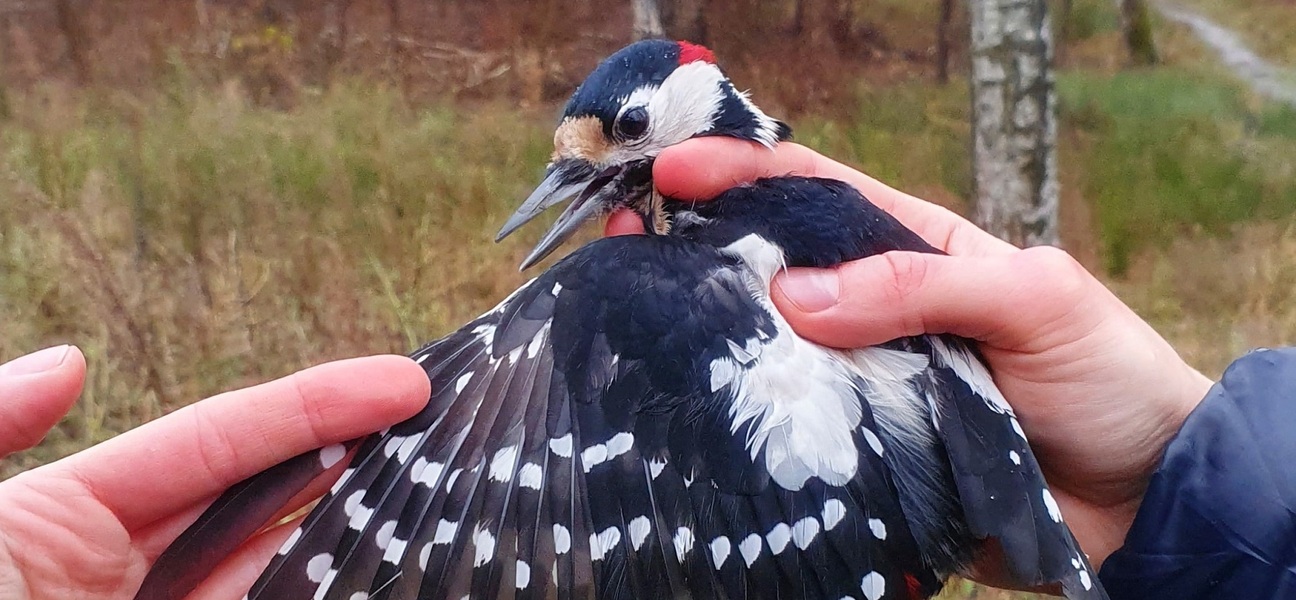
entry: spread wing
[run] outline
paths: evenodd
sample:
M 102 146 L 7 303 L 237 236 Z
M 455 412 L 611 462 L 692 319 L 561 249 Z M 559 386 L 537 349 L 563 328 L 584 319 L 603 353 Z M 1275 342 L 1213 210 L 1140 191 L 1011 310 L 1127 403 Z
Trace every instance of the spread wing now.
M 941 583 L 924 565 L 898 504 L 866 397 L 878 389 L 833 352 L 798 339 L 754 296 L 749 275 L 740 264 L 715 249 L 672 238 L 635 236 L 600 240 L 574 253 L 480 318 L 412 355 L 432 378 L 433 396 L 421 414 L 360 442 L 349 468 L 278 553 L 249 593 L 249 599 L 464 598 L 907 598 L 936 591 Z M 266 519 L 249 516 L 237 499 L 272 486 L 258 475 L 225 496 L 161 559 L 139 597 L 159 598 L 193 566 L 194 547 L 225 548 Z M 302 465 L 324 467 L 319 452 L 293 459 Z
M 354 449 L 348 470 L 278 553 L 248 596 L 252 598 L 768 598 L 925 598 L 938 591 L 943 576 L 967 566 L 978 550 L 975 539 L 996 538 L 1010 574 L 1023 584 L 1059 582 L 1072 600 L 1107 598 L 1062 519 L 1018 424 L 970 343 L 950 336 L 918 336 L 863 350 L 834 351 L 800 340 L 780 318 L 751 272 L 718 249 L 677 238 L 637 236 L 600 240 L 577 251 L 480 318 L 412 355 L 432 378 L 433 395 L 422 413 L 380 434 L 297 457 L 238 485 L 220 498 L 156 563 L 137 598 L 180 598 L 312 478 Z M 893 249 L 934 251 L 888 215 L 875 210 L 857 247 L 814 259 L 829 264 Z M 823 181 L 823 186 L 865 203 L 849 186 Z

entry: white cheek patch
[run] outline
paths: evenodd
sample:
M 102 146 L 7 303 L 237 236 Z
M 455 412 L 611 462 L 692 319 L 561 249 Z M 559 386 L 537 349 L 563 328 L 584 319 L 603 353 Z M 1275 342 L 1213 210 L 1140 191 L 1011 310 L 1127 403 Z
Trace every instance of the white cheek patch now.
M 718 112 L 724 96 L 722 84 L 727 80 L 716 65 L 700 61 L 679 66 L 658 86 L 648 85 L 635 90 L 622 103 L 623 111 L 636 106 L 645 106 L 649 116 L 649 128 L 644 137 L 621 145 L 609 155 L 607 162 L 613 164 L 655 155 L 665 148 L 679 143 L 711 129 L 714 116 Z
M 662 147 L 672 145 L 711 129 L 713 116 L 718 113 L 723 97 L 723 85 L 725 78 L 716 65 L 699 61 L 680 66 L 664 81 L 647 106 L 650 117 L 650 137 L 653 143 Z
M 637 107 L 644 107 L 648 114 L 648 129 L 644 137 L 619 144 L 600 161 L 604 164 L 616 164 L 647 157 L 655 157 L 666 148 L 712 130 L 726 98 L 737 98 L 753 124 L 753 133 L 757 142 L 771 148 L 778 144 L 782 125 L 750 101 L 747 93 L 737 90 L 716 65 L 702 61 L 695 61 L 677 67 L 660 85 L 651 84 L 642 86 L 620 100 L 621 112 Z

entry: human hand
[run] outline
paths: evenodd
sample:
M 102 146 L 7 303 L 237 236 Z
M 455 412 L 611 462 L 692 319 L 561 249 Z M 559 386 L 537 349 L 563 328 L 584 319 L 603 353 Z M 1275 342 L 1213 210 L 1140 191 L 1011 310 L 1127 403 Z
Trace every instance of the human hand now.
M 132 598 L 153 561 L 222 491 L 240 480 L 308 450 L 355 438 L 407 418 L 422 408 L 429 396 L 429 382 L 423 370 L 406 357 L 379 356 L 326 363 L 265 384 L 224 394 L 196 403 L 79 453 L 0 482 L 0 598 L 20 600 L 42 598 Z M 75 347 L 63 346 L 23 357 L 0 367 L 0 457 L 36 444 L 68 409 L 81 391 L 86 369 L 83 355 Z M 292 529 L 282 524 L 252 538 L 218 568 L 190 598 L 231 598 L 243 595 Z M 289 513 L 328 488 L 327 474 L 293 500 Z M 347 461 L 341 461 L 329 474 L 335 477 Z
M 736 185 L 763 177 L 792 174 L 844 180 L 949 256 L 896 251 L 823 270 L 793 268 L 773 279 L 774 304 L 800 334 L 831 347 L 860 347 L 920 333 L 950 333 L 978 340 L 999 387 L 1014 407 L 1067 521 L 1097 569 L 1110 553 L 1121 546 L 1165 446 L 1212 383 L 1184 362 L 1165 340 L 1064 251 L 1046 246 L 1021 250 L 986 233 L 950 211 L 893 189 L 870 177 L 797 144 L 783 143 L 772 151 L 752 143 L 716 137 L 691 140 L 663 151 L 654 163 L 654 180 L 661 193 L 678 199 L 708 199 Z M 608 235 L 642 232 L 640 221 L 634 214 L 619 213 L 608 219 Z M 990 584 L 997 580 L 994 573 L 978 573 Z

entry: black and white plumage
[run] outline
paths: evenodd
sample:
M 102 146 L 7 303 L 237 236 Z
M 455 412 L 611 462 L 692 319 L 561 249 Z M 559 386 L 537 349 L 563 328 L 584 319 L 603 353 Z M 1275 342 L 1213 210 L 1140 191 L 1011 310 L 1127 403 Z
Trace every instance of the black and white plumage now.
M 1001 547 L 1007 572 L 1024 586 L 1057 583 L 1071 599 L 1107 598 L 1062 519 L 1017 422 L 970 342 L 950 336 L 914 336 L 871 348 L 838 351 L 799 338 L 769 302 L 769 281 L 781 267 L 831 265 L 891 250 L 934 250 L 844 183 L 792 177 L 761 180 L 695 206 L 653 196 L 642 171 L 658 149 L 697 135 L 730 135 L 772 144 L 789 132 L 741 97 L 698 47 L 658 41 L 632 45 L 605 62 L 569 102 L 549 177 L 506 230 L 571 194 L 578 196 L 527 262 L 543 256 L 588 217 L 621 205 L 636 208 L 656 235 L 607 238 L 585 245 L 518 290 L 496 308 L 411 356 L 427 370 L 434 391 L 426 409 L 397 426 L 359 441 L 349 468 L 275 557 L 247 597 L 256 599 L 663 598 L 915 599 L 935 594 L 947 576 L 965 571 L 990 537 Z M 223 554 L 252 532 L 313 475 L 341 460 L 346 447 L 315 451 L 252 478 L 224 496 L 158 561 L 139 598 L 178 598 Z M 620 127 L 622 117 L 643 105 L 647 126 Z M 604 136 L 600 162 L 590 159 L 594 133 Z M 664 90 L 692 100 L 659 99 Z M 687 80 L 671 79 L 688 65 Z

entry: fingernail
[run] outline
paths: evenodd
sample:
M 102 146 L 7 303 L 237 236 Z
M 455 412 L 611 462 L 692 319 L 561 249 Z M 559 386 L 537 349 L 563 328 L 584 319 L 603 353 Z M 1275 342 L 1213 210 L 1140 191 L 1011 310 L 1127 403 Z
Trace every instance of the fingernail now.
M 30 375 L 44 372 L 61 365 L 72 346 L 64 344 L 59 346 L 48 348 L 26 355 L 22 356 L 0 366 L 0 376 L 17 376 Z
M 798 309 L 807 313 L 820 312 L 836 305 L 839 300 L 839 278 L 835 269 L 791 268 L 782 276 L 775 279 L 775 283 L 784 296 Z

